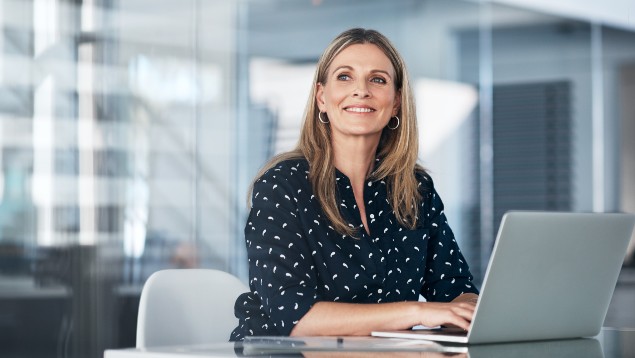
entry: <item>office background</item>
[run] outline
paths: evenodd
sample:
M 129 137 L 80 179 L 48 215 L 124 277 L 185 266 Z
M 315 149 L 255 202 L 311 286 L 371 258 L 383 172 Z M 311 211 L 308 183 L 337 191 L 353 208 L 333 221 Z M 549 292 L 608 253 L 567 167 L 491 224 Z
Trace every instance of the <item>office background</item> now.
M 134 346 L 137 304 L 143 281 L 154 271 L 166 268 L 206 267 L 225 270 L 246 280 L 247 270 L 243 236 L 247 189 L 254 174 L 267 158 L 294 145 L 317 57 L 333 37 L 347 28 L 359 26 L 378 29 L 392 39 L 407 62 L 417 99 L 421 140 L 421 163 L 430 170 L 446 206 L 446 213 L 478 282 L 482 278 L 501 216 L 509 209 L 635 212 L 635 24 L 593 21 L 578 14 L 569 15 L 490 2 L 451 0 L 180 0 L 0 0 L 0 285 L 0 354 L 4 357 L 100 357 L 105 348 Z M 631 243 L 605 325 L 635 328 L 635 259 Z

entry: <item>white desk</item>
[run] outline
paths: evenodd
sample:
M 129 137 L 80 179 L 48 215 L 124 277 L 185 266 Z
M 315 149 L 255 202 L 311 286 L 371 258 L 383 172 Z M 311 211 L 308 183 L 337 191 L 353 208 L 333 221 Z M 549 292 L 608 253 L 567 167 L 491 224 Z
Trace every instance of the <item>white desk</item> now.
M 150 358 L 243 357 L 344 357 L 348 358 L 361 357 L 447 357 L 493 358 L 500 357 L 567 357 L 590 358 L 614 358 L 635 357 L 635 330 L 615 330 L 606 328 L 596 338 L 570 340 L 461 346 L 445 346 L 424 341 L 402 340 L 367 337 L 344 337 L 341 341 L 334 337 L 256 337 L 249 341 L 234 343 L 220 343 L 195 346 L 167 347 L 159 348 L 106 350 L 104 358 Z

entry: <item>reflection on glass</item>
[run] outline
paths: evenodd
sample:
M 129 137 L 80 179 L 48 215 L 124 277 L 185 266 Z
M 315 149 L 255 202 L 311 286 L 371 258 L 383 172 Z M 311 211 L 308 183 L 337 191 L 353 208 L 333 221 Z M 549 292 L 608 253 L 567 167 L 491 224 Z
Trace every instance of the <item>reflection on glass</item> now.
M 494 344 L 472 345 L 446 345 L 424 340 L 390 339 L 363 337 L 253 337 L 241 343 L 236 343 L 237 356 L 268 356 L 275 355 L 313 357 L 423 357 L 429 358 L 436 357 L 504 358 L 511 357 L 539 358 L 544 357 L 560 357 L 605 358 L 599 341 L 593 338 Z
M 405 357 L 442 357 L 446 356 L 461 357 L 467 357 L 468 348 L 464 346 L 455 346 L 443 345 L 432 341 L 404 339 L 388 339 L 365 336 L 341 337 L 328 336 L 320 337 L 253 337 L 246 337 L 244 341 L 236 343 L 236 349 L 243 355 L 251 356 L 272 355 L 286 355 L 308 357 L 386 357 L 390 356 Z
M 476 345 L 468 347 L 468 353 L 471 358 L 490 357 L 490 358 L 507 357 L 569 357 L 592 358 L 603 358 L 604 356 L 601 345 L 597 339 L 590 338 L 588 339 L 562 340 L 552 341 L 545 341 L 521 343 L 498 344 Z
M 337 357 L 346 358 L 363 358 L 361 357 L 380 358 L 394 357 L 401 358 L 441 358 L 445 357 L 468 358 L 466 353 L 431 352 L 427 352 L 422 352 L 302 352 L 299 356 L 307 358 L 324 358 L 328 357 L 339 358 Z

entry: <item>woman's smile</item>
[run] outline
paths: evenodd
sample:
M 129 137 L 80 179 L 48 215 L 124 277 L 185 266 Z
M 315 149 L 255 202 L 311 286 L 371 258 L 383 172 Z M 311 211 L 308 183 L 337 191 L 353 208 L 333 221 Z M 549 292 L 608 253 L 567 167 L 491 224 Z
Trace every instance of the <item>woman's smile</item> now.
M 344 108 L 344 109 L 346 112 L 357 113 L 368 113 L 375 112 L 375 109 L 371 108 L 372 107 L 360 106 L 349 106 Z

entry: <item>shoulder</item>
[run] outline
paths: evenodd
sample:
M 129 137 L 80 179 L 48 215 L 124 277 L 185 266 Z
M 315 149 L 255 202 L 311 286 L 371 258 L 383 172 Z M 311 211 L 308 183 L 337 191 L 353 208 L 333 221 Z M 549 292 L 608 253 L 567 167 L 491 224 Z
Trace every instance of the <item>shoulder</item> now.
M 291 179 L 295 180 L 308 177 L 308 171 L 309 169 L 307 160 L 302 158 L 297 159 L 290 159 L 282 160 L 274 164 L 259 177 L 255 181 L 255 183 L 262 182 L 269 182 L 288 181 Z
M 415 169 L 415 177 L 418 183 L 418 189 L 420 194 L 424 197 L 434 193 L 434 183 L 432 178 L 429 174 L 423 167 L 417 166 Z
M 265 171 L 254 181 L 251 193 L 252 200 L 256 200 L 260 196 L 264 195 L 269 198 L 278 196 L 291 198 L 296 196 L 300 192 L 307 192 L 311 186 L 308 177 L 308 163 L 304 158 L 294 159 L 281 160 L 270 165 L 269 169 Z

